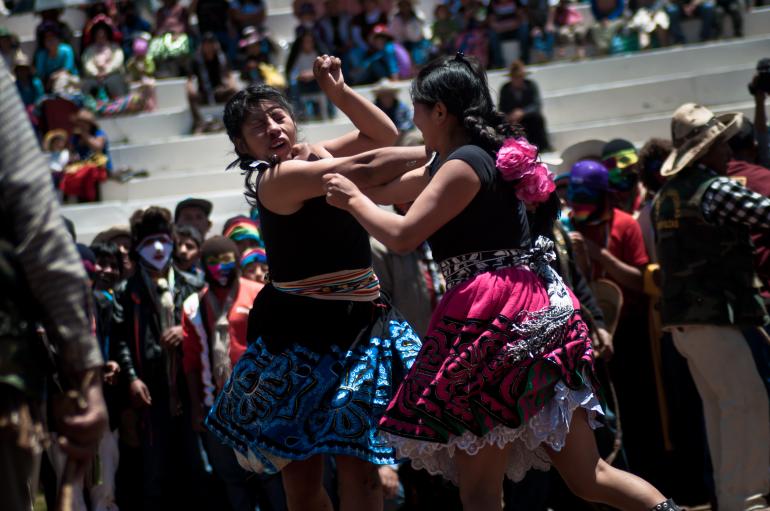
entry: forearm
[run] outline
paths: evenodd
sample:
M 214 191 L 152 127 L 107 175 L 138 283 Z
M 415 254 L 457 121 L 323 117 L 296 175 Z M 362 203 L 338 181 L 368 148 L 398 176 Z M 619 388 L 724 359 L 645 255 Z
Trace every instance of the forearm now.
M 625 263 L 610 253 L 608 249 L 602 249 L 598 261 L 597 261 L 608 274 L 614 280 L 624 288 L 630 289 L 639 292 L 643 292 L 643 275 L 640 269 Z
M 389 147 L 372 150 L 345 159 L 349 161 L 335 171 L 351 179 L 360 189 L 369 189 L 390 183 L 406 173 L 426 164 L 428 159 L 423 146 L 413 147 Z
M 333 103 L 345 113 L 359 131 L 361 135 L 367 138 L 374 144 L 380 147 L 394 144 L 398 136 L 397 128 L 387 115 L 373 103 L 356 92 L 346 84 L 341 92 L 336 95 L 329 96 Z
M 397 215 L 386 211 L 379 207 L 362 193 L 350 200 L 348 210 L 369 234 L 393 251 L 399 253 L 405 253 L 415 248 L 421 240 L 416 241 L 411 239 L 404 216 Z

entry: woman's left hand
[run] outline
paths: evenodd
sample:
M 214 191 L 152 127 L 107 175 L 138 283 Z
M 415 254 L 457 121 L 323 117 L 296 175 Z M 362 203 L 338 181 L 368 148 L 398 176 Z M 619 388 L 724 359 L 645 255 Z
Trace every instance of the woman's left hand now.
M 350 208 L 353 199 L 362 195 L 362 193 L 352 181 L 340 174 L 327 174 L 323 176 L 324 186 L 326 190 L 326 200 L 331 205 L 346 210 Z
M 336 57 L 327 55 L 323 55 L 316 58 L 313 68 L 313 74 L 317 82 L 323 91 L 328 95 L 332 95 L 340 93 L 344 90 L 345 83 L 341 68 L 341 60 Z

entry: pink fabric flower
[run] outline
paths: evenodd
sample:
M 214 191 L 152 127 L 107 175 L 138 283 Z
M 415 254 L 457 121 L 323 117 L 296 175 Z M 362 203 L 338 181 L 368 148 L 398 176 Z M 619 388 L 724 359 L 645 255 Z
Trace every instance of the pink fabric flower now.
M 505 180 L 510 181 L 521 179 L 533 172 L 533 166 L 536 162 L 537 155 L 538 151 L 536 146 L 529 144 L 525 138 L 509 138 L 499 150 L 497 154 L 496 165 Z
M 555 189 L 555 184 L 553 181 L 553 175 L 544 164 L 540 163 L 532 165 L 532 172 L 523 177 L 516 187 L 516 196 L 521 200 L 526 203 L 532 204 L 544 202 Z

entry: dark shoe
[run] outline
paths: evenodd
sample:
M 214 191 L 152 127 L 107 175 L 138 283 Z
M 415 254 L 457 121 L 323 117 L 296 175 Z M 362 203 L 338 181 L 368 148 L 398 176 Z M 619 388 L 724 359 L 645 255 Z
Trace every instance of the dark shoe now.
M 676 505 L 672 499 L 667 499 L 667 500 L 655 506 L 651 511 L 683 511 L 680 507 Z

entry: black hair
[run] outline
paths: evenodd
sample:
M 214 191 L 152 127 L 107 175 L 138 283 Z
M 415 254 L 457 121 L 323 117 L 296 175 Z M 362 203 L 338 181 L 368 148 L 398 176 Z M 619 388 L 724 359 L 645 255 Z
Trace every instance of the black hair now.
M 518 125 L 512 125 L 503 113 L 496 110 L 485 75 L 476 58 L 466 57 L 460 52 L 454 57 L 445 56 L 434 60 L 423 67 L 412 83 L 411 92 L 412 101 L 431 107 L 440 102 L 444 104 L 450 114 L 454 115 L 462 124 L 472 143 L 481 147 L 495 157 L 497 152 L 509 137 L 525 137 L 525 131 Z M 532 224 L 536 231 L 550 232 L 552 224 L 558 216 L 560 205 L 557 195 L 553 193 L 546 201 L 538 205 Z
M 637 165 L 639 176 L 641 181 L 648 190 L 655 192 L 659 191 L 663 184 L 664 180 L 660 173 L 662 165 L 673 149 L 671 141 L 667 139 L 656 138 L 652 138 L 645 143 L 640 151 L 638 165 Z
M 256 184 L 252 178 L 256 170 L 252 165 L 256 161 L 254 156 L 239 152 L 236 141 L 243 138 L 242 131 L 243 126 L 248 117 L 257 110 L 261 102 L 266 101 L 274 102 L 282 109 L 296 122 L 294 114 L 289 100 L 282 92 L 272 87 L 262 84 L 252 84 L 235 94 L 227 103 L 225 107 L 223 121 L 229 138 L 234 145 L 234 150 L 238 158 L 228 165 L 227 169 L 239 167 L 245 177 L 246 197 L 247 201 L 252 206 L 256 204 L 257 196 Z M 268 162 L 272 166 L 278 163 L 277 159 L 274 154 Z
M 138 210 L 133 213 L 130 219 L 130 226 L 132 238 L 132 245 L 135 249 L 140 244 L 142 240 L 149 236 L 159 234 L 166 234 L 170 236 L 173 234 L 173 225 L 171 213 L 168 209 L 156 206 L 151 206 L 143 210 Z
M 122 257 L 118 245 L 111 241 L 107 241 L 105 242 L 95 242 L 90 245 L 90 248 L 94 255 L 96 260 L 103 257 L 113 257 L 117 263 L 119 279 L 122 278 L 123 267 L 122 262 Z

